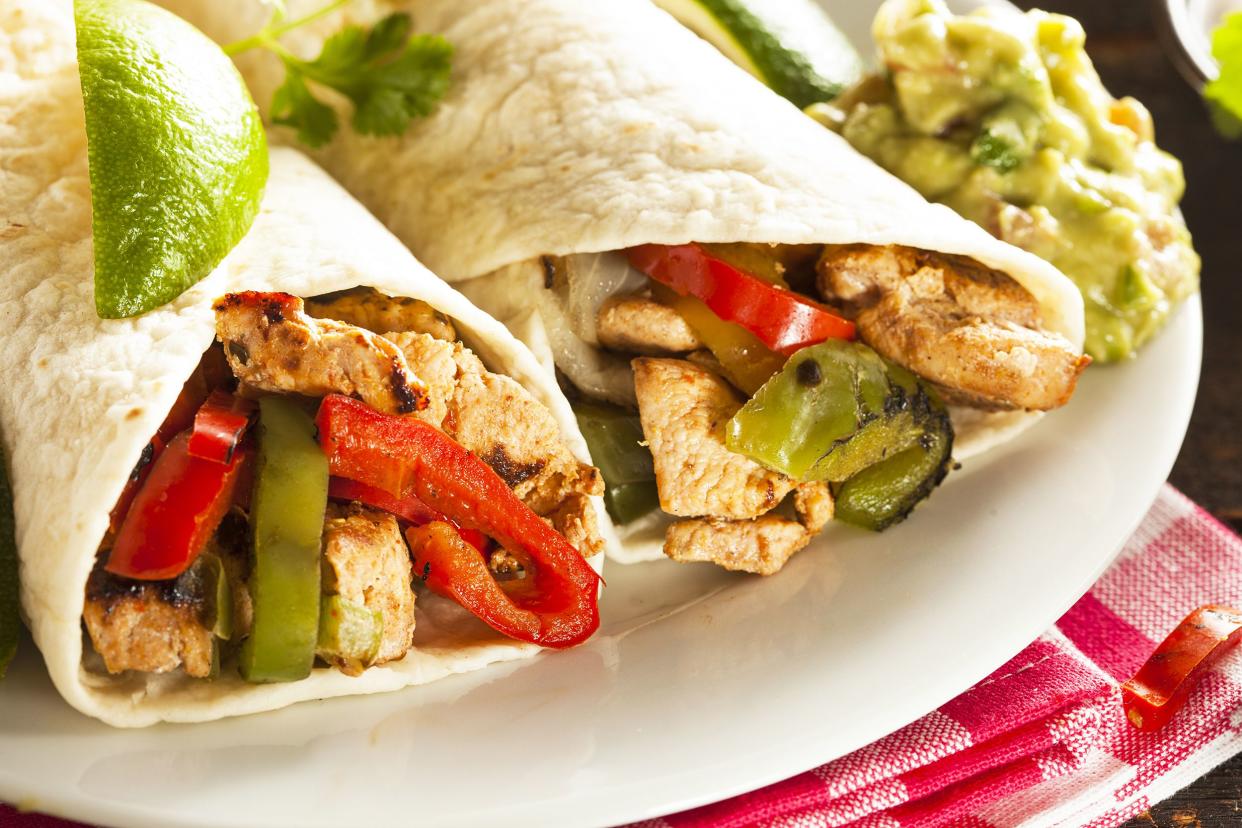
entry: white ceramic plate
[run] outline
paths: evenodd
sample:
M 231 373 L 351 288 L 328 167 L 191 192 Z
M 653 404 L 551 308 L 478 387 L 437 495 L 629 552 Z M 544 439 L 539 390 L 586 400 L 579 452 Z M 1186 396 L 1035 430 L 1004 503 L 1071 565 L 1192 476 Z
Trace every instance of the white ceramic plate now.
M 1195 397 L 1201 353 L 1201 309 L 1196 297 L 1136 362 L 1088 372 L 1072 405 L 1050 416 L 1015 442 L 969 464 L 907 522 L 879 536 L 837 525 L 770 580 L 732 576 L 712 568 L 659 562 L 609 570 L 603 632 L 582 648 L 394 694 L 305 704 L 282 711 L 212 724 L 117 731 L 80 716 L 60 701 L 28 641 L 0 691 L 0 800 L 95 823 L 138 828 L 261 826 L 309 828 L 363 825 L 606 825 L 660 815 L 756 788 L 849 752 L 919 717 L 967 688 L 1033 640 L 1083 593 L 1115 554 L 1150 505 L 1178 451 Z M 864 32 L 870 13 L 842 3 L 852 34 Z

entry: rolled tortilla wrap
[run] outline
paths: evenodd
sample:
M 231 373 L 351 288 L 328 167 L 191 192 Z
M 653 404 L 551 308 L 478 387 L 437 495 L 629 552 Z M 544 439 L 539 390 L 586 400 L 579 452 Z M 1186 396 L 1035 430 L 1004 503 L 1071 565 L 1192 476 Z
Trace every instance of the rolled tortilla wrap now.
M 291 149 L 273 149 L 266 195 L 252 230 L 213 273 L 173 303 L 135 319 L 98 319 L 93 302 L 91 212 L 84 119 L 73 38 L 72 3 L 19 0 L 0 9 L 0 201 L 0 362 L 11 373 L 0 394 L 0 423 L 13 483 L 24 615 L 59 693 L 76 709 L 117 726 L 143 726 L 159 721 L 200 721 L 279 708 L 297 701 L 392 690 L 535 654 L 539 647 L 503 638 L 445 599 L 420 594 L 414 647 L 404 659 L 372 667 L 356 678 L 322 667 L 300 682 L 248 685 L 234 671 L 209 681 L 172 673 L 109 676 L 83 668 L 83 592 L 117 497 L 149 438 L 156 431 L 217 331 L 211 302 L 231 290 L 283 291 L 305 297 L 363 284 L 387 294 L 421 299 L 456 321 L 460 338 L 492 369 L 513 378 L 553 412 L 568 447 L 583 460 L 587 452 L 567 402 L 536 360 L 507 330 L 418 263 L 398 240 L 312 162 Z M 599 497 L 594 499 L 606 543 L 610 535 Z
M 548 339 L 564 335 L 539 307 L 536 257 L 613 251 L 645 243 L 729 242 L 899 245 L 964 256 L 1009 275 L 1034 296 L 1041 308 L 1043 325 L 1081 349 L 1084 327 L 1082 299 L 1072 282 L 1047 262 L 1002 242 L 940 205 L 933 205 L 756 81 L 646 0 L 585 4 L 571 0 L 421 0 L 417 2 L 361 2 L 287 36 L 286 45 L 299 55 L 315 56 L 325 36 L 349 21 L 367 23 L 390 11 L 411 13 L 418 31 L 442 34 L 455 46 L 452 89 L 434 116 L 417 123 L 400 139 L 373 141 L 344 129 L 314 156 L 424 260 L 510 327 L 548 361 Z M 255 0 L 161 0 L 222 43 L 238 39 L 260 28 L 269 13 Z M 954 410 L 956 458 L 965 459 L 1003 441 L 1039 417 L 1037 413 Z M 285 74 L 278 58 L 254 50 L 236 59 L 261 108 L 267 107 Z M 658 532 L 643 532 L 643 542 L 626 542 L 626 559 L 658 557 Z M 296 0 L 288 12 L 297 17 L 316 3 Z

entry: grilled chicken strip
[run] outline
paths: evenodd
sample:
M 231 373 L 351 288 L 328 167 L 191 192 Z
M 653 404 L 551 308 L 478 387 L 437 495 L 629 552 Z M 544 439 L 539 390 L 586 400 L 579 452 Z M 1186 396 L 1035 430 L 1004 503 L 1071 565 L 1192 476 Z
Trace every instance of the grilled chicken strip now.
M 412 645 L 415 623 L 415 595 L 412 589 L 412 570 L 409 551 L 396 518 L 385 512 L 367 508 L 358 503 L 344 504 L 328 503 L 323 538 L 323 571 L 325 592 L 381 612 L 383 620 L 383 629 L 376 664 L 402 658 Z M 359 666 L 342 659 L 333 659 L 334 663 L 345 673 L 360 674 Z
M 596 330 L 599 341 L 606 348 L 618 351 L 648 355 L 667 355 L 683 353 L 703 348 L 703 344 L 684 318 L 675 310 L 648 297 L 630 295 L 611 297 L 602 304 L 596 315 Z
M 119 673 L 129 670 L 164 674 L 182 667 L 189 676 L 201 678 L 211 676 L 215 649 L 213 633 L 205 621 L 206 597 L 192 569 L 176 580 L 153 582 L 133 581 L 116 577 L 105 571 L 100 563 L 88 579 L 83 616 L 87 632 L 96 651 L 100 654 L 109 673 Z
M 667 557 L 680 562 L 710 562 L 729 570 L 764 575 L 774 574 L 782 568 L 792 555 L 807 546 L 832 518 L 834 502 L 827 484 L 819 481 L 800 485 L 793 496 L 797 521 L 774 514 L 767 514 L 751 520 L 728 520 L 708 517 L 681 521 L 670 526 L 666 534 L 664 550 Z
M 603 492 L 603 481 L 595 467 L 579 462 L 564 444 L 557 424 L 551 413 L 512 378 L 488 372 L 478 357 L 459 343 L 447 343 L 423 334 L 397 333 L 385 335 L 400 347 L 409 365 L 428 381 L 430 403 L 420 415 L 488 463 L 535 512 L 543 516 L 562 507 L 563 500 L 574 495 L 597 495 Z M 599 540 L 593 527 L 589 546 L 594 549 Z M 579 547 L 583 554 L 592 554 Z
M 794 497 L 794 506 L 799 521 L 811 535 L 818 534 L 833 518 L 835 511 L 835 502 L 827 483 L 820 481 L 803 483 L 796 489 Z
M 584 557 L 591 557 L 604 551 L 603 541 L 599 533 L 597 513 L 588 496 L 581 493 L 570 493 L 545 517 L 560 534 Z
M 335 320 L 377 332 L 406 332 L 423 333 L 450 342 L 457 340 L 455 327 L 449 318 L 426 302 L 406 297 L 389 297 L 369 287 L 360 287 L 308 299 L 305 303 L 306 314 L 315 318 Z
M 800 523 L 775 515 L 765 515 L 752 520 L 732 520 L 713 518 L 700 518 L 673 523 L 667 530 L 664 551 L 669 558 L 681 562 L 711 562 L 728 570 L 768 575 L 778 572 L 793 554 L 807 545 L 812 536 Z
M 724 442 L 725 425 L 744 403 L 726 380 L 704 368 L 682 359 L 638 358 L 632 361 L 642 429 L 652 451 L 661 508 L 668 514 L 691 517 L 702 516 L 730 519 L 754 518 L 774 508 L 796 485 L 796 480 L 767 469 L 743 455 L 729 451 Z
M 426 384 L 410 370 L 400 349 L 390 341 L 361 328 L 333 320 L 316 320 L 304 313 L 302 300 L 289 294 L 246 292 L 226 295 L 215 304 L 218 333 L 233 373 L 243 384 L 260 390 L 321 396 L 337 392 L 356 397 L 381 412 L 401 415 L 427 407 Z
M 601 495 L 604 483 L 596 468 L 579 462 L 564 444 L 553 415 L 513 379 L 489 372 L 474 354 L 458 342 L 448 342 L 425 333 L 404 331 L 379 334 L 332 319 L 315 320 L 302 312 L 301 300 L 288 295 L 229 294 L 216 304 L 217 330 L 235 375 L 251 387 L 320 396 L 332 393 L 351 394 L 384 412 L 412 414 L 436 426 L 487 462 L 534 511 L 543 516 L 553 511 L 571 494 Z M 406 403 L 401 389 L 417 389 L 416 408 Z M 589 545 L 594 548 L 599 542 L 596 534 Z
M 1080 374 L 1090 360 L 1061 335 L 1043 329 L 1038 302 L 1013 279 L 968 259 L 896 246 L 840 245 L 826 247 L 818 263 L 818 288 L 825 299 L 836 304 L 855 320 L 862 340 L 886 357 L 936 384 L 949 402 L 988 409 L 1049 410 L 1069 401 Z

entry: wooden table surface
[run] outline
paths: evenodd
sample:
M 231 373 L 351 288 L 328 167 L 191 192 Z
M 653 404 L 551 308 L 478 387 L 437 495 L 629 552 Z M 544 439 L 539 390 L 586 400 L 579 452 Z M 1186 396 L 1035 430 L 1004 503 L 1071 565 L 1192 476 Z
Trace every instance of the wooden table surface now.
M 1157 143 L 1183 160 L 1188 186 L 1183 210 L 1203 261 L 1203 301 L 1205 309 L 1204 361 L 1198 396 L 1187 437 L 1170 479 L 1177 487 L 1235 529 L 1242 532 L 1242 420 L 1236 409 L 1242 402 L 1242 268 L 1238 263 L 1242 250 L 1242 142 L 1226 142 L 1213 131 L 1199 97 L 1186 85 L 1163 49 L 1157 31 L 1155 5 L 1145 0 L 1019 0 L 1018 5 L 1068 13 L 1081 20 L 1088 34 L 1088 49 L 1107 87 L 1116 95 L 1134 95 L 1150 108 L 1156 121 Z M 1128 824 L 1124 828 L 1208 828 L 1242 826 L 1242 754 Z

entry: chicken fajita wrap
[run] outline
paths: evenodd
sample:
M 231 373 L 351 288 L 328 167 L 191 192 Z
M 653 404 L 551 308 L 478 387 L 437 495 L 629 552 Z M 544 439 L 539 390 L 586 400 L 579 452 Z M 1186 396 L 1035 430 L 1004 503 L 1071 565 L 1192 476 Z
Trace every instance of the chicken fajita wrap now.
M 322 143 L 313 156 L 417 254 L 531 345 L 570 395 L 605 481 L 610 515 L 622 528 L 624 561 L 666 556 L 758 573 L 773 573 L 833 518 L 878 530 L 901 520 L 937 486 L 951 467 L 1070 400 L 1084 365 L 1082 298 L 1058 270 L 919 196 L 741 71 L 645 0 L 590 5 L 563 0 L 426 0 L 418 3 L 358 2 L 283 37 L 282 52 L 238 49 L 235 59 L 266 118 L 292 126 L 284 138 Z M 289 56 L 311 62 L 343 20 L 367 24 L 395 12 L 410 13 L 419 32 L 442 35 L 455 46 L 453 84 L 438 112 L 393 141 L 367 142 L 344 131 L 319 141 L 288 102 Z M 262 32 L 269 10 L 248 0 L 164 0 L 221 44 Z M 334 102 L 342 120 L 359 101 L 341 97 Z M 314 1 L 290 4 L 290 18 L 315 9 Z
M 23 614 L 58 690 L 73 707 L 116 726 L 204 720 L 277 708 L 301 700 L 390 690 L 581 642 L 598 627 L 599 566 L 610 529 L 600 496 L 603 489 L 568 404 L 550 376 L 508 331 L 417 262 L 402 244 L 311 161 L 292 149 L 272 149 L 265 196 L 251 229 L 213 272 L 170 303 L 128 319 L 99 318 L 92 286 L 92 190 L 71 4 L 22 0 L 0 11 L 0 320 L 0 362 L 10 372 L 0 397 L 0 424 L 12 482 Z

